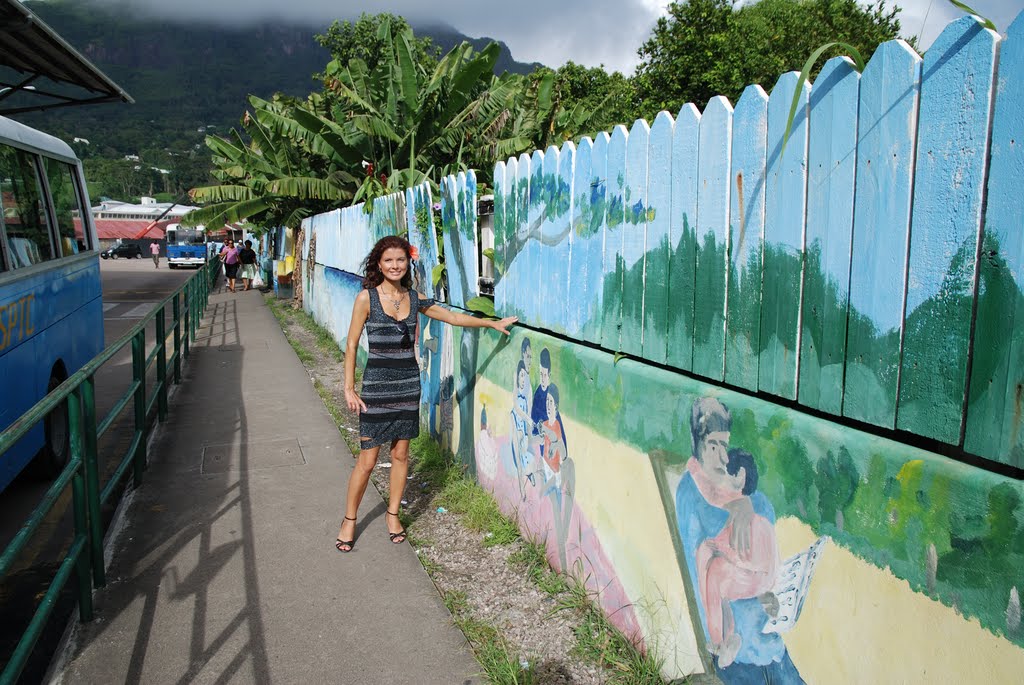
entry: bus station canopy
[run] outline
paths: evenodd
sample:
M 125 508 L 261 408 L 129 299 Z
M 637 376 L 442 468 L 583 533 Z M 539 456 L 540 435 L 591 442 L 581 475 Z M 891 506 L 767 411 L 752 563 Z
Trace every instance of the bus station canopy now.
M 133 99 L 121 88 L 77 51 L 18 0 L 0 0 L 0 116 L 84 104 L 119 101 L 132 104 Z

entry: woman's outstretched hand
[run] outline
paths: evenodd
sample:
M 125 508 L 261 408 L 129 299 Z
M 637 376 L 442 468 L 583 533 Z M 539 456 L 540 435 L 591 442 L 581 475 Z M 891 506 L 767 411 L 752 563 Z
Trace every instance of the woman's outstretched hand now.
M 365 404 L 361 399 L 354 389 L 345 388 L 345 397 L 349 410 L 355 413 L 365 412 L 367 408 Z
M 493 322 L 491 327 L 507 336 L 510 335 L 509 327 L 516 323 L 519 320 L 517 316 L 503 318 L 498 321 Z

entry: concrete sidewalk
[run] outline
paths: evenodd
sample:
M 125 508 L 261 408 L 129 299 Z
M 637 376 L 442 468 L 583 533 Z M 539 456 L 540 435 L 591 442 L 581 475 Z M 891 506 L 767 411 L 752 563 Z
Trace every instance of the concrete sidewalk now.
M 121 528 L 108 543 L 108 586 L 96 593 L 96 620 L 74 626 L 65 650 L 54 659 L 51 683 L 237 683 L 456 684 L 481 682 L 481 670 L 409 544 L 393 545 L 385 534 L 384 505 L 370 486 L 360 511 L 357 541 L 353 553 L 340 554 L 333 545 L 342 516 L 345 487 L 354 459 L 259 291 L 214 294 L 179 389 L 173 397 L 167 422 L 158 428 L 143 485 L 130 496 Z

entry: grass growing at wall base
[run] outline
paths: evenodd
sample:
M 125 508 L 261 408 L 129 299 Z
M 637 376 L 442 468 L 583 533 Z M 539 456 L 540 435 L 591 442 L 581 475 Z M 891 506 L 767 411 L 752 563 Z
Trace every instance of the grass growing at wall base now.
M 484 533 L 484 544 L 488 546 L 515 542 L 521 537 L 516 523 L 502 514 L 491 496 L 474 481 L 466 476 L 462 467 L 449 458 L 435 441 L 422 432 L 411 444 L 410 449 L 414 456 L 413 473 L 423 480 L 440 489 L 434 500 L 434 504 L 462 517 L 462 523 L 472 530 Z
M 573 653 L 614 673 L 609 682 L 624 685 L 660 685 L 664 682 L 661 676 L 662 662 L 651 652 L 643 653 L 611 624 L 601 608 L 595 593 L 588 589 L 581 565 L 577 566 L 571 576 L 565 576 L 549 567 L 543 542 L 527 541 L 520 550 L 509 557 L 509 563 L 523 568 L 535 585 L 557 601 L 553 613 L 563 611 L 572 612 L 577 618 L 574 634 L 577 643 Z
M 281 300 L 268 294 L 265 298 L 271 310 L 283 328 L 286 324 L 298 323 L 313 336 L 317 347 L 331 355 L 337 361 L 341 361 L 343 357 L 343 352 L 328 330 L 316 322 L 312 316 L 303 310 L 297 310 L 290 307 L 285 300 Z M 293 347 L 298 352 L 295 342 L 290 340 Z M 309 352 L 304 352 L 308 356 Z M 300 358 L 305 363 L 305 359 Z

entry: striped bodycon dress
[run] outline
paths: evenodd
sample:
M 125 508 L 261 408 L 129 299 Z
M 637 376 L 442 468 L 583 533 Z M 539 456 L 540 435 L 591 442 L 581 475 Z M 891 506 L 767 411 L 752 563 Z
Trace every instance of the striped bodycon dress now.
M 418 437 L 419 429 L 420 374 L 414 350 L 418 312 L 435 304 L 432 299 L 422 297 L 413 289 L 409 289 L 410 307 L 409 315 L 404 320 L 398 320 L 385 313 L 376 288 L 370 288 L 370 311 L 365 326 L 368 340 L 369 354 L 363 377 L 361 397 L 367 408 L 360 416 L 360 448 L 367 449 L 395 441 Z

